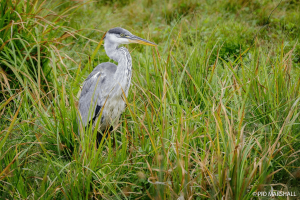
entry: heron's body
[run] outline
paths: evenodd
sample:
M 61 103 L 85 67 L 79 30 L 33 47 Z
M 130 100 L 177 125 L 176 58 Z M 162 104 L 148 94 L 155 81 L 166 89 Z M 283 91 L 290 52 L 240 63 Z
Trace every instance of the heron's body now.
M 115 28 L 109 30 L 106 34 L 104 40 L 104 47 L 106 52 L 109 57 L 118 63 L 118 65 L 108 62 L 99 64 L 91 73 L 84 82 L 79 99 L 79 103 L 80 121 L 83 127 L 87 127 L 91 120 L 93 124 L 98 121 L 100 122 L 100 129 L 102 132 L 108 129 L 112 126 L 116 126 L 120 117 L 126 106 L 125 97 L 127 98 L 131 81 L 132 69 L 132 60 L 129 51 L 124 47 L 119 47 L 120 44 L 128 44 L 137 41 L 141 41 L 138 43 L 143 43 L 154 46 L 155 44 L 133 35 L 127 30 L 120 28 Z M 101 119 L 97 119 L 101 116 Z
M 109 128 L 110 124 L 116 126 L 119 118 L 126 106 L 123 95 L 125 94 L 126 98 L 127 98 L 131 80 L 131 75 L 132 64 L 131 57 L 127 49 L 123 47 L 119 47 L 116 51 L 118 51 L 119 59 L 114 61 L 118 61 L 118 66 L 110 62 L 102 63 L 96 67 L 84 82 L 79 101 L 79 111 L 80 111 L 83 124 L 85 127 L 92 120 L 96 123 L 101 113 L 100 126 L 101 131 L 104 131 Z

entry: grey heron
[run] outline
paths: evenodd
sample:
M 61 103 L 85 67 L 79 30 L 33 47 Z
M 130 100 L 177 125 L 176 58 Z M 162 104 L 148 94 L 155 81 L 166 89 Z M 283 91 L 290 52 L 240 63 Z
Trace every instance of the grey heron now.
M 132 76 L 132 59 L 128 50 L 124 47 L 118 47 L 122 44 L 136 43 L 153 46 L 156 46 L 156 44 L 134 35 L 127 30 L 119 27 L 111 29 L 105 33 L 102 39 L 104 40 L 104 48 L 108 57 L 118 63 L 118 65 L 108 62 L 102 63 L 95 67 L 86 79 L 83 84 L 79 99 L 79 111 L 80 115 L 79 120 L 81 129 L 86 128 L 91 122 L 94 127 L 99 120 L 101 133 L 98 132 L 97 138 L 98 144 L 102 139 L 102 134 L 106 130 L 113 131 L 113 127 L 117 125 L 120 117 L 126 106 L 124 95 L 127 98 Z M 101 119 L 97 119 L 101 116 Z

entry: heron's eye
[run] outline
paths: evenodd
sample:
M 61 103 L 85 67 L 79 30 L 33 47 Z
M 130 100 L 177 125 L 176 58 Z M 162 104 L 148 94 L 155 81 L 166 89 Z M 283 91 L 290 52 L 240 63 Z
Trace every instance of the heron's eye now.
M 119 35 L 122 37 L 126 36 L 122 33 Z

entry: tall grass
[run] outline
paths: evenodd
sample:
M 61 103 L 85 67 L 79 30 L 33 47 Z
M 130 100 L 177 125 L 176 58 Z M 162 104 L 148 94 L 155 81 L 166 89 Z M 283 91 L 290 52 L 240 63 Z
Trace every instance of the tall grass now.
M 101 47 L 97 53 L 93 45 L 84 49 L 75 50 L 79 44 L 86 45 L 93 41 L 77 35 L 77 43 L 66 48 L 59 48 L 73 40 L 54 42 L 78 32 L 64 26 L 69 22 L 57 22 L 62 16 L 43 21 L 49 25 L 56 23 L 59 30 L 43 29 L 42 22 L 33 19 L 41 14 L 25 14 L 27 1 L 20 1 L 20 5 L 12 1 L 10 5 L 20 6 L 28 20 L 25 24 L 33 28 L 28 30 L 19 27 L 30 39 L 19 38 L 14 44 L 11 34 L 7 34 L 4 47 L 1 51 L 2 85 L 3 97 L 0 104 L 1 121 L 0 144 L 0 198 L 5 199 L 202 199 L 252 199 L 254 191 L 283 190 L 296 192 L 299 197 L 299 142 L 300 86 L 299 71 L 294 62 L 295 48 L 277 42 L 270 50 L 260 39 L 251 49 L 242 49 L 234 56 L 230 57 L 221 56 L 222 52 L 229 52 L 226 46 L 219 46 L 214 37 L 207 38 L 204 42 L 194 29 L 189 29 L 184 18 L 170 25 L 171 35 L 163 35 L 164 39 L 157 48 L 131 46 L 134 67 L 131 89 L 127 102 L 127 108 L 114 132 L 97 149 L 95 144 L 96 131 L 88 130 L 82 139 L 77 133 L 77 102 L 76 95 L 80 83 L 99 61 L 107 60 Z M 32 13 L 47 12 L 52 13 L 53 4 L 36 6 Z M 62 5 L 58 9 L 63 15 L 70 7 Z M 147 39 L 147 34 L 132 32 Z M 77 62 L 76 53 L 80 56 L 81 62 Z M 84 57 L 85 53 L 96 57 Z M 30 1 L 39 5 L 38 1 Z M 41 31 L 33 32 L 34 28 Z M 40 35 L 43 39 L 36 39 Z

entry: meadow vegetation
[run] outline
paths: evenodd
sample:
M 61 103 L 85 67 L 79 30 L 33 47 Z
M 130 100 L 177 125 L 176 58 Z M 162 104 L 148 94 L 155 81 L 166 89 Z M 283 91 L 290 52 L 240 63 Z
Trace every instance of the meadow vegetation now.
M 267 0 L 166 0 L 112 0 L 87 1 L 41 0 L 0 0 L 0 177 L 0 199 L 201 199 L 256 199 L 252 192 L 265 191 L 288 191 L 300 196 L 300 48 L 299 42 L 300 22 L 300 3 L 296 0 L 271 1 Z M 87 130 L 84 139 L 77 134 L 77 95 L 80 85 L 97 64 L 110 60 L 98 42 L 106 30 L 118 26 L 125 28 L 134 34 L 159 44 L 157 48 L 135 45 L 125 45 L 131 52 L 133 63 L 133 75 L 126 110 L 114 132 L 97 149 L 95 143 L 96 131 Z

